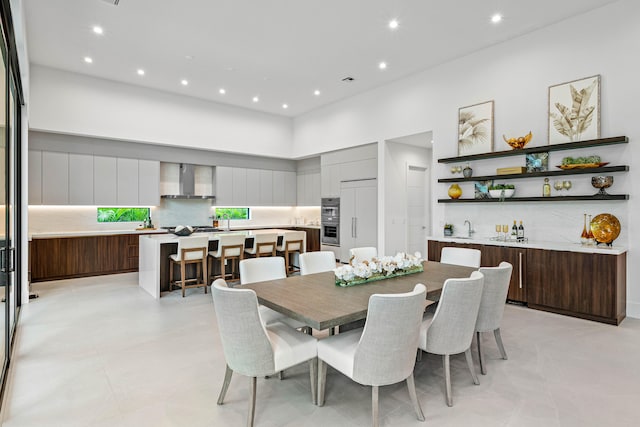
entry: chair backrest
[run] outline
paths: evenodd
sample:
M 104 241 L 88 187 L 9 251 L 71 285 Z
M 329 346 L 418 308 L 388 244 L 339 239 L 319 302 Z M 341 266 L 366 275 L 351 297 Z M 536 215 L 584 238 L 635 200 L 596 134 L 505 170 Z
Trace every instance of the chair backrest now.
M 178 240 L 178 252 L 177 254 L 178 260 L 182 260 L 182 250 L 185 249 L 189 250 L 194 249 L 198 249 L 203 248 L 203 251 L 197 251 L 197 250 L 185 252 L 184 260 L 196 260 L 206 258 L 208 251 L 209 238 L 205 235 L 206 236 L 200 236 L 180 237 Z
M 306 231 L 288 231 L 284 234 L 282 246 L 278 249 L 283 251 L 287 250 L 291 252 L 294 251 L 304 252 L 304 240 L 306 236 Z
M 440 263 L 459 265 L 480 268 L 481 250 L 476 249 L 453 247 L 443 247 L 441 251 L 441 256 Z
M 277 237 L 277 233 L 262 233 L 254 235 L 254 249 L 256 253 L 264 254 L 269 253 L 274 254 L 276 247 Z
M 299 258 L 300 264 L 300 274 L 303 275 L 312 274 L 322 272 L 330 271 L 336 268 L 336 262 L 335 253 L 331 251 L 317 251 L 313 252 L 302 253 Z
M 242 375 L 253 377 L 273 374 L 275 370 L 274 355 L 271 343 L 259 314 L 256 294 L 253 290 L 238 288 L 228 288 L 224 280 L 218 279 L 212 283 L 212 294 L 221 341 L 227 365 L 234 371 Z
M 364 385 L 382 386 L 399 382 L 404 380 L 412 373 L 414 368 L 420 328 L 426 295 L 426 287 L 421 284 L 417 284 L 412 292 L 400 294 L 374 294 L 369 298 L 368 311 L 365 326 L 354 356 L 353 375 L 354 380 Z
M 377 247 L 361 247 L 357 248 L 350 248 L 350 256 L 354 257 L 359 260 L 369 260 L 377 257 Z
M 286 272 L 284 258 L 280 257 L 261 257 L 257 258 L 245 259 L 240 261 L 240 283 L 243 284 L 279 279 L 287 277 Z
M 443 286 L 439 302 L 430 325 L 427 331 L 426 344 L 426 351 L 436 354 L 457 354 L 465 351 L 470 347 L 474 332 L 483 289 L 484 276 L 479 271 L 474 271 L 469 278 L 447 279 Z
M 505 305 L 511 278 L 513 266 L 510 263 L 502 261 L 498 267 L 483 267 L 478 270 L 485 276 L 482 296 L 476 326 L 476 331 L 485 332 L 492 331 L 500 327 Z
M 220 257 L 223 255 L 226 257 L 236 256 L 240 256 L 244 249 L 244 244 L 246 236 L 243 234 L 223 234 L 219 236 L 218 247 L 215 256 Z M 223 248 L 228 247 L 224 251 L 224 255 L 223 252 Z

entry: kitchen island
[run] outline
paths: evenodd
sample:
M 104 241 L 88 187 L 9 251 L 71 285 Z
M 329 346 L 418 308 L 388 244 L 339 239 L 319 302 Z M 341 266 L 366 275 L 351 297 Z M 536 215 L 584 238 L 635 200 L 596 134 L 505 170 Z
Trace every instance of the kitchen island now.
M 139 286 L 154 298 L 159 300 L 161 292 L 169 289 L 168 260 L 168 256 L 173 253 L 177 253 L 177 244 L 180 237 L 172 234 L 166 234 L 162 235 L 144 235 L 139 237 Z M 221 235 L 230 234 L 243 234 L 246 238 L 245 243 L 245 247 L 249 245 L 253 237 L 258 234 L 267 233 L 277 233 L 279 240 L 287 234 L 293 232 L 293 230 L 280 229 L 264 229 L 237 231 L 226 231 L 206 233 L 193 233 L 192 235 L 208 235 L 210 244 L 209 249 L 212 251 L 217 249 L 217 243 Z M 303 243 L 304 248 L 306 245 L 306 236 Z

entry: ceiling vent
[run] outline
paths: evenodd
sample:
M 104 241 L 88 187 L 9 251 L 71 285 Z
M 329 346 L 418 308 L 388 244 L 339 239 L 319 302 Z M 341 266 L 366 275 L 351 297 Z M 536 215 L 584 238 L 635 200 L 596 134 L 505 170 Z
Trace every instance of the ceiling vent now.
M 112 5 L 117 6 L 120 0 L 103 0 L 103 1 Z
M 355 78 L 351 76 L 349 76 L 342 78 L 342 81 L 345 82 L 351 82 L 355 81 Z

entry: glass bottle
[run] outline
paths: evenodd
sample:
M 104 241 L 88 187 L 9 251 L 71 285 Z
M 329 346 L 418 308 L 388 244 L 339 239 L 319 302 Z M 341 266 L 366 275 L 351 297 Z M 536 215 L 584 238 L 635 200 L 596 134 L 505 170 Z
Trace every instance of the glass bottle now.
M 518 228 L 516 224 L 516 220 L 514 220 L 511 233 L 512 237 L 517 239 L 518 232 Z
M 517 236 L 517 240 L 521 242 L 524 241 L 524 229 L 523 222 L 521 219 L 518 229 Z
M 544 181 L 543 188 L 543 192 L 542 196 L 545 197 L 550 197 L 551 195 L 551 186 L 549 183 L 549 178 L 545 178 Z
M 585 212 L 584 217 L 583 228 L 581 236 L 581 243 L 582 245 L 586 245 L 588 243 L 588 239 L 589 239 L 587 230 L 586 221 L 587 214 Z

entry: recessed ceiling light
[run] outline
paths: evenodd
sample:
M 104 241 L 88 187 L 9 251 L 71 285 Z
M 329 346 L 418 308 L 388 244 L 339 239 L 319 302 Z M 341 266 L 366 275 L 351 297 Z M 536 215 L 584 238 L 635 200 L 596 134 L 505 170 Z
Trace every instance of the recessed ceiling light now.
M 94 60 L 90 57 L 86 56 L 85 58 L 84 56 L 84 62 L 88 63 L 92 63 L 93 61 Z
M 316 96 L 319 96 L 321 94 L 320 90 L 315 89 L 317 90 L 314 91 L 314 95 Z
M 219 90 L 219 94 L 223 95 L 226 94 L 226 90 L 224 88 L 220 88 Z
M 287 105 L 286 103 L 282 105 L 283 110 L 284 109 L 287 109 L 288 107 L 288 103 Z
M 258 96 L 254 96 L 252 99 L 252 102 L 256 103 L 259 102 L 259 98 Z
M 385 62 L 380 62 L 378 65 L 379 69 L 383 70 L 387 68 L 387 63 Z
M 503 17 L 501 14 L 497 13 L 498 14 L 494 14 L 491 18 L 491 22 L 494 23 L 498 23 L 502 21 Z
M 433 139 L 429 142 L 432 144 L 434 144 L 434 140 Z
M 190 60 L 194 59 L 195 58 L 191 55 L 185 55 L 185 59 Z
M 94 26 L 93 28 L 93 32 L 96 34 L 101 35 L 103 34 L 103 28 L 99 26 Z
M 189 84 L 188 80 L 184 79 L 182 79 L 181 82 L 182 85 L 187 86 Z
M 137 74 L 141 76 L 145 75 L 145 71 L 142 69 L 138 69 L 137 72 Z
M 394 30 L 398 28 L 399 27 L 399 23 L 397 19 L 393 19 L 389 21 L 388 25 L 390 29 Z

